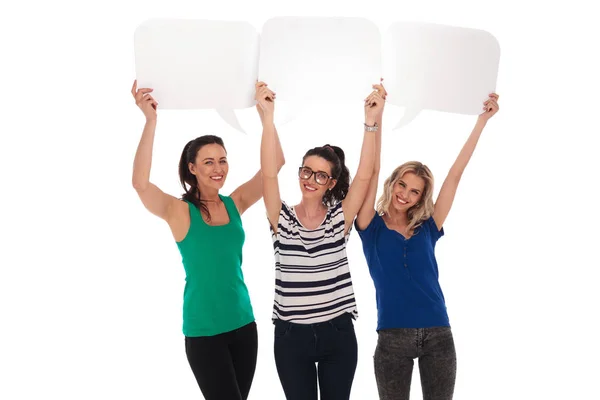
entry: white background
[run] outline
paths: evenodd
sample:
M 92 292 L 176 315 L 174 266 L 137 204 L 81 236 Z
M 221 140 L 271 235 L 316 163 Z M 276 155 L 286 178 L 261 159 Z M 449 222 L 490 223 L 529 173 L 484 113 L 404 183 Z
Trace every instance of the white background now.
M 429 22 L 488 30 L 498 39 L 502 50 L 498 83 L 501 110 L 488 125 L 464 177 L 436 252 L 459 357 L 455 399 L 535 399 L 600 398 L 596 382 L 599 370 L 597 276 L 598 177 L 597 139 L 598 59 L 598 27 L 592 11 L 577 0 L 550 6 L 543 1 L 497 2 L 322 2 L 131 1 L 109 2 L 11 2 L 0 12 L 0 170 L 2 185 L 0 273 L 0 399 L 196 399 L 202 397 L 186 361 L 180 325 L 184 276 L 179 255 L 166 224 L 144 209 L 131 186 L 131 165 L 144 123 L 129 93 L 134 76 L 133 33 L 140 22 L 153 17 L 247 20 L 259 30 L 264 20 L 277 15 L 358 16 L 372 19 L 383 29 L 396 20 Z M 259 168 L 259 124 L 253 108 L 238 114 L 249 135 L 235 131 L 210 111 L 160 112 L 151 179 L 165 191 L 179 196 L 177 165 L 182 147 L 191 138 L 211 132 L 223 137 L 229 151 L 230 173 L 223 192 L 227 194 Z M 384 123 L 383 176 L 407 159 L 423 160 L 433 170 L 438 188 L 475 122 L 475 117 L 425 111 L 407 127 L 398 131 L 385 130 L 400 118 L 403 110 L 388 106 Z M 248 234 L 244 252 L 244 269 L 259 328 L 259 360 L 250 399 L 283 398 L 273 361 L 271 315 L 274 274 L 272 248 L 261 202 L 242 218 Z M 361 132 L 359 108 L 309 108 L 294 122 L 279 128 L 288 163 L 281 172 L 282 197 L 291 203 L 300 200 L 295 172 L 304 150 L 328 142 L 345 148 L 351 171 L 356 171 Z M 376 340 L 374 290 L 355 231 L 348 248 L 360 316 L 356 324 L 360 353 L 352 399 L 377 399 L 372 360 Z M 416 368 L 411 398 L 421 399 Z

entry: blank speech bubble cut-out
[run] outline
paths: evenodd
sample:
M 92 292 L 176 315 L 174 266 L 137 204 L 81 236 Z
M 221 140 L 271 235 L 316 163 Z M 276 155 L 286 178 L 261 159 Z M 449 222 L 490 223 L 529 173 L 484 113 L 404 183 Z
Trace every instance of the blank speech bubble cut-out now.
M 394 129 L 408 125 L 423 109 L 470 115 L 479 115 L 482 111 L 482 104 L 496 88 L 500 53 L 500 48 L 496 39 L 486 31 L 433 24 L 405 22 L 398 22 L 391 25 L 384 37 L 385 75 L 385 82 L 388 93 L 388 103 L 406 108 L 405 114 Z
M 246 22 L 171 19 L 148 20 L 137 28 L 134 35 L 136 73 L 139 87 L 150 87 L 154 89 L 153 95 L 162 109 L 216 109 L 220 116 L 232 127 L 243 132 L 234 110 L 254 106 L 254 87 L 258 72 L 259 35 L 253 26 Z
M 285 118 L 287 122 L 293 119 L 293 114 L 304 108 L 306 104 L 337 104 L 341 102 L 361 102 L 369 94 L 372 84 L 378 83 L 382 73 L 381 54 L 381 36 L 378 27 L 371 21 L 360 18 L 301 17 L 278 17 L 267 20 L 262 28 L 259 62 L 259 80 L 266 82 L 277 94 L 277 100 L 287 101 L 292 104 L 290 112 Z

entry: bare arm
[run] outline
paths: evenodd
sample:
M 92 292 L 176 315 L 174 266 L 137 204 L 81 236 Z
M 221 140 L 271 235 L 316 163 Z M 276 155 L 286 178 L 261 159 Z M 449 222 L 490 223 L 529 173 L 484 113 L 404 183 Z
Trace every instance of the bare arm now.
M 367 132 L 365 128 L 363 136 L 363 141 L 358 169 L 354 179 L 351 184 L 347 195 L 342 204 L 343 211 L 345 219 L 345 232 L 347 233 L 351 226 L 365 199 L 374 170 L 374 165 L 376 154 L 376 137 L 375 132 Z M 379 124 L 382 119 L 382 115 L 384 103 L 383 97 L 378 91 L 374 91 L 365 102 L 365 123 L 372 127 L 375 123 Z
M 381 150 L 382 136 L 381 129 L 382 122 L 381 119 L 377 122 L 380 127 L 379 130 L 375 134 L 375 139 L 376 143 L 375 148 L 375 158 L 373 171 L 373 175 L 370 181 L 366 196 L 357 216 L 356 222 L 358 229 L 363 230 L 369 225 L 375 214 L 375 204 L 380 170 L 381 156 Z M 383 91 L 384 95 L 384 101 L 387 94 L 383 86 L 379 85 L 378 89 Z
M 149 178 L 150 174 L 154 139 L 157 121 L 156 116 L 156 110 L 157 104 L 150 94 L 151 89 L 143 89 L 137 90 L 137 83 L 135 82 L 131 92 L 136 99 L 136 103 L 142 110 L 146 117 L 146 123 L 135 155 L 132 180 L 132 184 L 145 207 L 153 214 L 167 221 L 168 221 L 173 204 L 178 200 L 174 197 L 166 194 L 156 186 L 150 182 Z
M 263 197 L 269 221 L 274 231 L 277 232 L 278 222 L 282 203 L 280 196 L 278 180 L 278 172 L 276 158 L 274 150 L 277 145 L 278 140 L 276 131 L 272 122 L 267 117 L 263 127 L 263 131 L 261 143 L 261 161 L 262 183 Z
M 278 173 L 281 166 L 278 164 L 284 160 L 283 152 L 279 140 L 277 131 L 274 125 L 274 106 L 275 94 L 264 86 L 257 89 L 257 107 L 261 116 L 263 128 L 260 153 L 262 182 L 262 193 L 268 219 L 274 232 L 277 232 L 278 222 L 282 203 L 280 196 L 278 180 Z
M 256 107 L 264 130 L 265 124 L 273 125 L 275 137 L 275 155 L 277 170 L 277 174 L 285 163 L 285 160 L 279 139 L 277 131 L 273 123 L 273 116 L 275 93 L 270 90 L 265 82 L 257 82 L 255 86 L 256 93 L 255 96 L 257 103 Z M 251 206 L 257 202 L 263 195 L 263 174 L 261 169 L 254 176 L 254 177 L 236 189 L 231 196 L 237 206 L 239 213 L 242 214 Z M 265 117 L 265 111 L 263 107 L 268 108 L 267 117 Z
M 473 154 L 482 132 L 488 121 L 499 109 L 497 102 L 498 96 L 494 94 L 490 94 L 490 99 L 484 103 L 485 112 L 479 116 L 474 128 L 450 170 L 442 186 L 434 207 L 434 219 L 438 228 L 441 229 L 451 209 L 461 177 Z
M 231 194 L 231 196 L 237 206 L 240 215 L 244 213 L 249 208 L 259 200 L 263 195 L 263 179 L 261 170 L 259 170 L 251 179 L 240 186 Z M 273 128 L 275 132 L 275 146 L 276 150 L 275 152 L 277 168 L 277 172 L 279 172 L 285 163 L 285 160 L 281 146 L 275 126 L 273 124 Z
M 375 133 L 375 138 L 376 142 L 375 149 L 375 160 L 372 179 L 371 177 L 365 199 L 357 215 L 356 223 L 359 230 L 365 230 L 375 215 L 375 205 L 380 169 L 381 147 L 381 131 Z

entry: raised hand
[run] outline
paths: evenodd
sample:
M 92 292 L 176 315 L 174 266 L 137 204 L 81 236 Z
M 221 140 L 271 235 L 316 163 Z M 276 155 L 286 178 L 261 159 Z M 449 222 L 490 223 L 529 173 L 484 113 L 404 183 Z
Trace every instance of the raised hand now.
M 152 120 L 156 120 L 157 116 L 157 110 L 158 104 L 154 98 L 149 94 L 154 90 L 149 88 L 145 88 L 137 89 L 137 80 L 135 80 L 132 87 L 131 92 L 135 100 L 137 106 L 141 109 L 145 116 L 147 121 Z
M 262 122 L 265 116 L 273 117 L 274 111 L 274 101 L 276 97 L 276 94 L 268 88 L 266 83 L 262 82 L 257 82 L 255 85 L 255 92 L 256 90 L 255 99 L 257 103 L 256 107 Z
M 384 108 L 385 104 L 385 99 L 387 96 L 387 92 L 382 83 L 371 86 L 375 89 L 365 100 L 365 120 L 368 125 L 372 125 L 376 122 L 380 123 L 381 121 Z
M 483 103 L 484 107 L 483 108 L 484 112 L 479 115 L 479 119 L 486 121 L 490 119 L 499 109 L 498 100 L 500 95 L 493 93 L 489 95 L 488 100 Z

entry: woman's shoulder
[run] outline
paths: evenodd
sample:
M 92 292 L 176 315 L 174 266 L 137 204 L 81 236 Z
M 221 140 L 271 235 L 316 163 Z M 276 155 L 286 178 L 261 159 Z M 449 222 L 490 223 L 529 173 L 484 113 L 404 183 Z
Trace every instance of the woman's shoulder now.
M 336 216 L 339 214 L 343 214 L 343 211 L 342 202 L 337 202 L 336 204 L 328 206 L 328 214 L 335 216 Z

